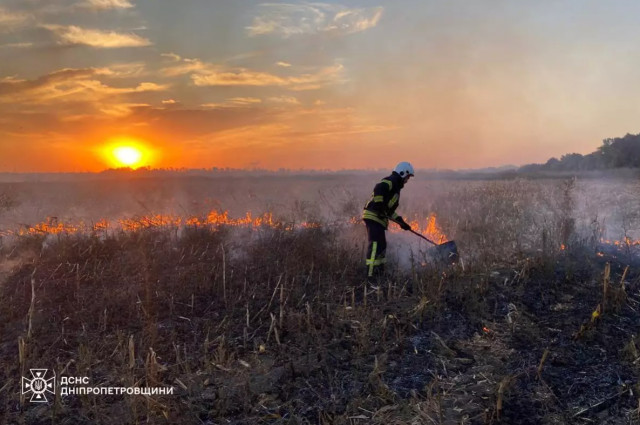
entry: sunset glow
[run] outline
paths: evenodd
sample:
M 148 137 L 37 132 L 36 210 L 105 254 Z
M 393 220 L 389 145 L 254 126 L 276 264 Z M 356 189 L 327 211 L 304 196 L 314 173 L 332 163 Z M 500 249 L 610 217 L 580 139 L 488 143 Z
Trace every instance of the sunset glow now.
M 586 8 L 577 0 L 558 2 L 513 2 L 498 0 L 494 7 L 484 2 L 446 1 L 354 2 L 258 2 L 194 2 L 187 8 L 180 2 L 117 0 L 58 0 L 55 7 L 35 7 L 31 1 L 0 1 L 0 171 L 100 171 L 103 167 L 206 168 L 385 169 L 400 161 L 410 160 L 416 168 L 473 168 L 545 162 L 551 157 L 573 152 L 592 153 L 605 138 L 638 132 L 636 100 L 640 96 L 639 57 L 634 53 L 640 29 L 633 17 L 640 13 L 640 2 L 622 2 L 619 8 L 597 1 Z M 150 160 L 145 149 L 91 157 L 83 143 L 102 140 L 115 132 L 151 140 L 163 157 Z

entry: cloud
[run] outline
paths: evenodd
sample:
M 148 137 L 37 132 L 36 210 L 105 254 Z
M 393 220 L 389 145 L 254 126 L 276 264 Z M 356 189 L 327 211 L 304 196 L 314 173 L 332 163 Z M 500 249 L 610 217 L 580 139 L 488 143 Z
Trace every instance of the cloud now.
M 136 93 L 163 91 L 168 89 L 168 86 L 149 82 L 142 82 L 134 87 L 111 87 L 99 81 L 98 77 L 105 75 L 103 69 L 85 68 L 83 69 L 64 69 L 45 75 L 33 80 L 26 80 L 10 77 L 0 80 L 0 103 L 17 103 L 41 105 L 64 101 L 85 102 L 93 102 L 102 101 L 108 97 Z
M 376 26 L 381 18 L 383 11 L 382 7 L 361 8 L 351 9 L 341 5 L 321 3 L 297 4 L 277 3 L 266 3 L 259 5 L 263 13 L 258 16 L 254 17 L 252 25 L 246 28 L 250 36 L 256 36 L 274 34 L 284 37 L 306 34 L 330 33 L 341 34 L 350 34 L 363 31 Z
M 19 12 L 13 12 L 6 9 L 0 6 L 0 32 L 19 26 L 26 23 L 29 18 L 29 15 Z
M 114 117 L 124 117 L 130 115 L 137 108 L 146 108 L 151 106 L 143 103 L 112 103 L 99 107 L 100 112 L 107 115 Z
M 258 98 L 248 97 L 234 97 L 236 98 L 231 98 L 222 103 L 205 103 L 200 106 L 206 109 L 214 109 L 235 108 L 248 107 L 260 104 L 262 100 Z
M 45 25 L 43 27 L 51 31 L 58 37 L 61 44 L 80 45 L 86 45 L 94 47 L 103 48 L 140 47 L 148 46 L 152 44 L 149 40 L 132 33 L 126 34 L 109 31 L 82 28 L 77 26 Z
M 291 96 L 279 96 L 275 97 L 270 97 L 268 100 L 271 102 L 280 104 L 295 105 L 299 105 L 300 101 L 296 98 Z
M 317 89 L 327 84 L 335 82 L 339 79 L 340 74 L 343 69 L 342 65 L 337 65 L 326 67 L 321 69 L 315 73 L 304 74 L 297 76 L 293 76 L 283 77 L 268 73 L 241 68 L 227 69 L 223 68 L 211 69 L 206 69 L 191 75 L 193 83 L 197 86 L 288 86 L 295 90 L 308 90 Z
M 160 103 L 167 105 L 172 105 L 178 103 L 173 99 L 165 99 L 167 100 L 162 100 L 162 102 Z
M 262 102 L 262 100 L 258 98 L 248 97 L 237 97 L 229 99 L 230 102 L 240 105 L 246 105 L 257 104 Z
M 98 68 L 97 70 L 98 74 L 107 76 L 113 78 L 127 78 L 138 77 L 142 76 L 146 74 L 145 69 L 145 63 L 141 62 L 134 62 L 128 63 L 114 64 L 104 68 Z
M 280 76 L 275 74 L 238 67 L 229 67 L 224 65 L 207 63 L 200 60 L 183 58 L 173 54 L 163 54 L 163 56 L 170 58 L 175 64 L 161 70 L 162 75 L 172 77 L 189 74 L 194 85 L 199 87 L 212 86 L 252 86 L 257 87 L 276 86 L 287 87 L 296 91 L 317 89 L 330 84 L 344 82 L 342 75 L 344 68 L 341 64 L 336 64 L 319 69 L 314 72 L 290 76 Z
M 250 70 L 243 68 L 239 68 L 228 70 L 222 68 L 217 70 L 208 70 L 205 72 L 195 74 L 191 76 L 193 83 L 197 86 L 283 86 L 288 84 L 288 79 L 268 73 Z
M 170 77 L 192 73 L 192 72 L 203 71 L 212 66 L 204 63 L 197 59 L 183 59 L 179 57 L 181 56 L 170 54 L 163 54 L 163 56 L 170 57 L 175 61 L 178 61 L 182 63 L 162 69 L 162 74 L 166 76 Z
M 128 0 L 86 0 L 85 2 L 78 4 L 83 7 L 87 7 L 98 10 L 107 9 L 125 9 L 132 8 L 135 6 Z
M 33 45 L 33 43 L 29 42 L 23 42 L 19 43 L 12 43 L 1 45 L 0 44 L 0 48 L 23 48 L 32 47 Z
M 164 57 L 169 59 L 173 61 L 179 61 L 182 59 L 181 56 L 178 55 L 170 52 L 171 53 L 161 53 L 161 57 Z
M 275 64 L 278 66 L 283 67 L 288 68 L 286 67 L 290 67 L 293 66 L 289 63 L 282 61 L 280 61 Z

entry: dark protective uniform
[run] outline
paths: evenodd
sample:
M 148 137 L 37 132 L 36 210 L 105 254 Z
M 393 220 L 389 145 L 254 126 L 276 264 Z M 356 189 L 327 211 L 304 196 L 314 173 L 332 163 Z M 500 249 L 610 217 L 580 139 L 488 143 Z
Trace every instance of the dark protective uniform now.
M 371 198 L 366 205 L 362 216 L 367 228 L 368 238 L 369 242 L 366 259 L 367 273 L 367 278 L 378 277 L 382 275 L 386 261 L 385 253 L 386 249 L 386 241 L 385 232 L 388 226 L 389 219 L 404 221 L 395 211 L 398 206 L 399 201 L 400 191 L 404 186 L 404 179 L 398 173 L 394 172 L 389 176 L 384 178 L 375 186 Z

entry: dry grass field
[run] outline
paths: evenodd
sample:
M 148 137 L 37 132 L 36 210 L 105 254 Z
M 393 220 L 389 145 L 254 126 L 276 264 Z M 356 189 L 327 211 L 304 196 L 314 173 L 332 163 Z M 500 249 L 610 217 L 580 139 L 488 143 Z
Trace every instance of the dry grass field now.
M 640 237 L 640 182 L 633 179 L 412 180 L 402 193 L 399 211 L 430 237 L 439 232 L 457 243 L 462 261 L 452 266 L 434 260 L 432 249 L 415 236 L 392 228 L 388 235 L 391 268 L 380 286 L 367 285 L 364 278 L 365 230 L 358 216 L 380 174 L 329 174 L 309 176 L 247 176 L 87 179 L 59 182 L 0 183 L 0 422 L 22 424 L 531 424 L 640 424 L 640 279 L 637 241 Z M 173 395 L 55 395 L 46 403 L 33 403 L 20 394 L 21 378 L 34 368 L 48 368 L 58 376 L 89 377 L 92 387 L 174 387 Z

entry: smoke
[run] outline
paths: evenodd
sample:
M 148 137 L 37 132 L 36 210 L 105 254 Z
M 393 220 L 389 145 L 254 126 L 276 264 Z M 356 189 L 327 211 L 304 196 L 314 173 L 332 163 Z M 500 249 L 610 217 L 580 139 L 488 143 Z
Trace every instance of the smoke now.
M 621 241 L 627 238 L 633 241 L 640 240 L 640 200 L 637 195 L 639 187 L 638 181 L 625 179 L 607 178 L 608 179 L 587 180 L 577 181 L 571 194 L 573 202 L 572 216 L 576 223 L 576 235 L 580 238 L 588 238 L 596 233 L 600 234 L 602 239 L 614 241 Z
M 181 218 L 182 225 L 192 216 L 204 221 L 211 211 L 227 212 L 229 219 L 241 219 L 249 214 L 255 218 L 269 212 L 275 220 L 297 229 L 310 224 L 332 229 L 338 236 L 339 243 L 350 248 L 364 259 L 367 242 L 365 227 L 359 216 L 379 175 L 356 174 L 352 175 L 331 174 L 311 176 L 273 175 L 259 177 L 222 174 L 216 177 L 190 176 L 104 179 L 81 177 L 67 181 L 15 182 L 0 185 L 0 192 L 10 195 L 11 203 L 0 211 L 0 235 L 43 224 L 65 228 L 83 225 L 87 227 L 104 220 L 117 227 L 121 221 L 154 221 L 158 215 Z M 466 263 L 480 262 L 495 263 L 521 253 L 534 253 L 543 250 L 555 251 L 572 246 L 593 246 L 606 241 L 640 241 L 640 215 L 639 184 L 636 180 L 609 178 L 610 179 L 481 181 L 415 181 L 403 191 L 398 212 L 408 220 L 420 219 L 422 226 L 433 213 L 437 216 L 437 223 L 449 240 L 455 240 Z M 435 262 L 433 247 L 415 235 L 399 230 L 395 224 L 389 224 L 387 255 L 391 266 L 405 270 Z M 252 239 L 239 229 L 236 238 Z M 184 228 L 175 234 L 181 238 Z

